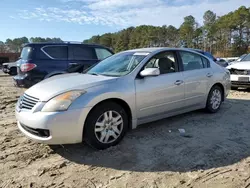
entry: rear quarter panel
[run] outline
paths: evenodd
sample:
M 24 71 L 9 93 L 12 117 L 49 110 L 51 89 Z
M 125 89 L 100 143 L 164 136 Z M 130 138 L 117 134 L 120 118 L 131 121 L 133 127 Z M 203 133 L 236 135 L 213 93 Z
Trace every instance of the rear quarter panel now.
M 48 75 L 52 75 L 54 71 L 55 72 L 59 73 L 60 72 L 64 72 L 68 67 L 68 62 L 67 58 L 66 60 L 53 59 L 49 58 L 46 54 L 45 55 L 41 49 L 45 46 L 39 46 L 36 46 L 36 54 L 32 62 L 38 66 L 33 70 L 35 75 L 37 75 L 37 77 L 44 78 Z
M 230 73 L 226 68 L 222 67 L 219 65 L 213 62 L 211 62 L 211 68 L 212 68 L 214 73 L 213 78 L 211 84 L 211 88 L 214 84 L 219 83 L 221 83 L 223 85 L 225 94 L 225 99 L 229 93 L 229 92 L 231 88 Z

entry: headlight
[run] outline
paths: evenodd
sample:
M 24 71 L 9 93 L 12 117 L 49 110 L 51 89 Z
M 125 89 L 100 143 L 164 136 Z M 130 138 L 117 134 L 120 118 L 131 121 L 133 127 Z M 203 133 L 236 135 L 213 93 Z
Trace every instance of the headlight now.
M 59 95 L 49 100 L 42 109 L 41 111 L 44 112 L 49 112 L 62 111 L 66 111 L 72 103 L 75 100 L 83 94 L 87 92 L 85 91 L 81 91 L 78 90 L 74 91 L 70 91 Z

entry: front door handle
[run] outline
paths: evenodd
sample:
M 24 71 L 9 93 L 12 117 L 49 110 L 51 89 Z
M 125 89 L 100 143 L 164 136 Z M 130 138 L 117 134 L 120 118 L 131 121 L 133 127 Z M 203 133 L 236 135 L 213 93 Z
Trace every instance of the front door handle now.
M 68 64 L 70 65 L 78 65 L 78 63 L 71 62 L 71 63 Z
M 183 82 L 183 80 L 178 80 L 173 84 L 177 85 L 181 85 Z
M 207 73 L 207 77 L 212 77 L 214 75 L 211 73 Z

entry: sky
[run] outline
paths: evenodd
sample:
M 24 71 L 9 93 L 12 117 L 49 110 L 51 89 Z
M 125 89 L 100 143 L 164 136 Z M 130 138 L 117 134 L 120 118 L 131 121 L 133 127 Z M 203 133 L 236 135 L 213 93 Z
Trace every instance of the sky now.
M 243 5 L 249 7 L 250 5 L 249 0 L 0 0 L 0 40 L 4 41 L 8 38 L 12 39 L 18 37 L 59 37 L 66 41 L 82 41 L 89 38 L 94 35 L 110 32 L 115 32 L 131 26 L 136 26 L 144 24 L 157 26 L 168 25 L 179 27 L 185 16 L 192 15 L 195 17 L 199 24 L 203 24 L 203 15 L 206 10 L 211 10 L 219 16 L 223 15 L 238 8 Z

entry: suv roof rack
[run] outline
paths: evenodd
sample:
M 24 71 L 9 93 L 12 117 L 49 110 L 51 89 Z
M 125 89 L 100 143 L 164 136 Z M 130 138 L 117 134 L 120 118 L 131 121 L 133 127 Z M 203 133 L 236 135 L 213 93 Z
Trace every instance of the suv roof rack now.
M 63 43 L 67 43 L 72 44 L 70 43 L 75 44 L 83 44 L 83 42 L 75 41 L 63 41 Z

